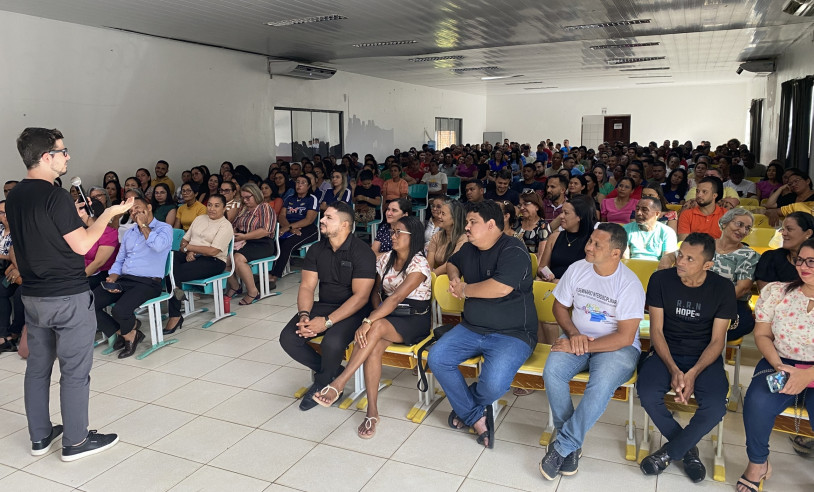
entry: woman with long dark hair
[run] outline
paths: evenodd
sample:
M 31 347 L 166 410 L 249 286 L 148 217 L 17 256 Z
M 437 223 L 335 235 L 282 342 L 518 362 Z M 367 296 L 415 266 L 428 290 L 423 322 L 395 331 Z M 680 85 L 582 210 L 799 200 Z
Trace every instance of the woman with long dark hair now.
M 463 205 L 459 202 L 448 198 L 443 203 L 435 220 L 440 229 L 431 239 L 427 248 L 427 258 L 433 271 L 437 275 L 446 274 L 447 262 L 451 256 L 461 248 L 468 240 L 465 230 L 466 216 Z
M 684 169 L 679 167 L 672 171 L 667 181 L 661 185 L 663 193 L 668 203 L 683 205 L 685 201 L 685 196 L 689 188 L 689 182 L 687 177 L 687 173 Z
M 153 186 L 152 188 L 151 184 L 151 180 L 152 181 L 150 172 L 145 168 L 139 168 L 136 173 L 136 177 L 139 182 L 139 189 L 148 201 L 152 199 Z
M 368 405 L 364 420 L 357 429 L 357 435 L 363 439 L 371 439 L 375 434 L 379 418 L 377 403 L 378 389 L 382 366 L 382 357 L 387 347 L 394 343 L 414 344 L 424 339 L 430 333 L 431 321 L 430 303 L 431 295 L 431 274 L 430 267 L 422 252 L 424 243 L 424 225 L 415 217 L 403 217 L 392 227 L 393 249 L 377 258 L 377 279 L 371 295 L 372 312 L 363 321 L 354 338 L 355 346 L 352 356 L 342 373 L 313 397 L 320 405 L 329 407 L 338 399 L 342 390 L 352 377 L 357 369 L 364 364 L 364 368 Z M 409 308 L 399 306 L 406 303 Z
M 767 167 L 765 174 L 762 180 L 756 183 L 756 185 L 758 192 L 758 200 L 767 199 L 773 194 L 776 189 L 783 185 L 782 177 L 785 169 L 780 165 L 778 161 L 772 161 Z
M 157 183 L 154 188 L 151 202 L 154 217 L 158 220 L 166 223 L 172 226 L 175 222 L 177 207 L 173 200 L 173 196 L 168 185 L 164 183 Z

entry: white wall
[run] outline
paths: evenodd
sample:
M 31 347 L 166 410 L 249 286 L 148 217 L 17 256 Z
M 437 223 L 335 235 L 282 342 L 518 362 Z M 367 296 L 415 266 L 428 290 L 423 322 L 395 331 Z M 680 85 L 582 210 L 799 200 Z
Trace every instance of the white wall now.
M 580 143 L 582 116 L 602 114 L 602 107 L 607 109 L 607 115 L 631 115 L 631 139 L 640 143 L 655 141 L 660 143 L 666 139 L 691 140 L 695 143 L 701 140 L 722 143 L 733 137 L 743 140 L 745 136 L 745 122 L 748 115 L 747 80 L 742 83 L 652 87 L 595 91 L 582 91 L 496 96 L 489 97 L 487 104 L 487 120 L 486 131 L 504 131 L 504 136 L 514 141 L 534 143 L 547 138 L 559 143 L 568 138 L 572 145 Z
M 425 142 L 424 127 L 433 136 L 435 116 L 464 118 L 464 141 L 479 142 L 485 119 L 485 98 L 343 73 L 328 81 L 312 82 L 280 77 L 269 80 L 264 57 L 43 19 L 0 11 L 0 63 L 5 69 L 0 80 L 0 180 L 19 179 L 26 173 L 15 147 L 15 138 L 27 125 L 62 129 L 72 156 L 67 177 L 79 175 L 87 185 L 100 182 L 105 171 L 116 170 L 122 181 L 142 166 L 152 170 L 158 158 L 170 162 L 170 176 L 178 182 L 182 170 L 201 163 L 216 170 L 223 160 L 244 164 L 262 174 L 274 156 L 274 106 L 345 110 L 345 150 L 385 157 L 396 146 L 408 148 Z
M 781 94 L 781 84 L 789 80 L 814 75 L 814 31 L 803 36 L 790 46 L 776 62 L 776 72 L 768 77 L 764 84 L 765 88 L 764 94 L 756 97 L 765 97 L 762 136 L 761 162 L 767 163 L 777 157 L 777 151 L 779 127 L 779 118 Z

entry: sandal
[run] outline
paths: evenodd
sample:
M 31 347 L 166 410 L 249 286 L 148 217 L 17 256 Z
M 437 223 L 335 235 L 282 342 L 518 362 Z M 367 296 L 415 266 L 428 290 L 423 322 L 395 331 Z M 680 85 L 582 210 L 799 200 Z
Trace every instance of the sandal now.
M 527 396 L 531 394 L 535 390 L 531 390 L 523 388 L 514 388 L 513 391 L 513 395 L 520 397 L 521 396 Z
M 487 430 L 484 432 L 478 435 L 477 440 L 478 444 L 484 445 L 484 441 L 488 439 L 486 446 L 489 450 L 494 448 L 494 426 L 494 417 L 491 404 L 485 407 L 486 424 Z
M 240 288 L 236 289 L 229 288 L 225 294 L 226 297 L 230 297 L 230 298 L 234 297 L 243 293 L 243 290 L 241 286 Z
M 452 429 L 459 430 L 464 430 L 466 427 L 465 423 L 460 420 L 453 410 L 450 413 L 448 419 L 448 424 Z M 455 422 L 456 418 L 458 420 L 458 424 L 456 426 Z
M 247 296 L 242 299 L 239 303 L 239 305 L 245 306 L 253 304 L 259 301 L 261 295 L 259 291 L 258 290 L 258 294 L 252 298 L 247 293 Z M 252 300 L 247 301 L 246 298 L 250 299 Z
M 343 393 L 338 390 L 329 384 L 317 393 L 312 396 L 313 400 L 323 407 L 331 407 L 335 402 L 339 400 Z M 336 397 L 328 402 L 319 397 L 325 397 L 331 389 L 336 393 Z
M 371 439 L 375 434 L 379 419 L 376 417 L 368 417 L 366 416 L 363 422 L 357 430 L 357 435 L 362 439 Z M 370 434 L 363 434 L 363 426 L 365 431 L 370 431 Z M 375 420 L 375 424 L 373 423 Z
M 745 477 L 745 473 L 740 477 L 736 483 L 736 490 L 738 486 L 742 486 L 746 488 L 748 492 L 758 492 L 763 490 L 763 485 L 765 481 L 770 477 L 772 472 L 771 465 L 767 462 L 767 467 L 766 471 L 762 477 L 758 481 L 754 481 L 750 480 Z
M 17 352 L 17 347 L 14 342 L 12 338 L 5 338 L 1 344 L 0 342 L 0 353 L 7 352 Z

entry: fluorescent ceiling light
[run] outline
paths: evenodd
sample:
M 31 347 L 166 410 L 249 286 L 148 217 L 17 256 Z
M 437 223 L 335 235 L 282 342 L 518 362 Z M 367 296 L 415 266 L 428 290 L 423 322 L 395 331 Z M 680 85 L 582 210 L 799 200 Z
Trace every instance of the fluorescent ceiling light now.
M 656 46 L 660 45 L 660 42 L 648 42 L 644 43 L 632 43 L 616 44 L 596 45 L 588 47 L 593 50 L 609 49 L 618 48 L 631 48 L 652 46 Z
M 447 56 L 436 56 L 409 58 L 408 61 L 413 62 L 429 62 L 449 60 L 460 60 L 465 57 L 461 55 L 449 55 Z
M 332 14 L 328 15 L 310 17 L 268 22 L 266 24 L 273 27 L 281 27 L 304 24 L 347 19 L 347 17 L 339 14 Z
M 657 82 L 638 82 L 634 85 L 644 85 L 661 84 L 672 83 L 669 81 L 659 81 Z
M 473 71 L 496 71 L 500 70 L 500 67 L 494 66 L 485 66 L 481 67 L 477 67 L 457 68 L 451 69 L 451 71 L 457 73 L 461 73 Z
M 671 75 L 643 75 L 639 76 L 629 76 L 627 77 L 633 79 L 650 78 L 670 78 L 673 76 Z
M 504 84 L 507 85 L 526 85 L 541 84 L 544 82 L 540 81 L 532 81 L 528 82 L 511 82 Z
M 374 47 L 389 46 L 398 45 L 413 44 L 418 42 L 415 40 L 399 40 L 397 41 L 382 41 L 378 42 L 362 43 L 354 44 L 351 46 L 359 48 Z
M 577 25 L 569 26 L 563 26 L 563 30 L 577 30 L 598 28 L 602 28 L 624 26 L 650 23 L 652 21 L 649 19 L 636 19 L 634 20 L 630 20 L 609 22 L 590 24 Z
M 606 60 L 608 65 L 612 65 L 629 64 L 643 62 L 659 60 L 665 59 L 665 56 L 659 56 L 655 57 L 640 57 L 618 58 Z
M 669 67 L 650 67 L 646 68 L 634 68 L 620 69 L 621 72 L 638 71 L 642 71 L 663 70 L 668 70 L 671 68 Z
M 534 87 L 524 88 L 524 90 L 539 90 L 548 89 L 559 88 L 556 86 L 551 86 L 547 87 Z
M 484 81 L 493 80 L 521 77 L 524 76 L 521 74 L 514 74 L 516 75 L 495 76 L 480 77 L 482 78 L 480 79 Z

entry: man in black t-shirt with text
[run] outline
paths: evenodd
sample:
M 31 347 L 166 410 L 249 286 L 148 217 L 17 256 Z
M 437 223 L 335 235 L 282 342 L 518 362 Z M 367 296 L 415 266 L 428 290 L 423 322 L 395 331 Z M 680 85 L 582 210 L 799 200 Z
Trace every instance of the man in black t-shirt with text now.
M 722 358 L 729 323 L 737 314 L 734 286 L 731 282 L 710 270 L 715 252 L 715 241 L 709 234 L 691 232 L 683 242 L 676 256 L 676 267 L 656 272 L 650 278 L 646 297 L 650 315 L 650 334 L 653 350 L 640 367 L 637 386 L 642 406 L 668 442 L 641 462 L 640 469 L 647 475 L 659 475 L 675 460 L 683 459 L 685 472 L 692 481 L 699 482 L 705 479 L 706 470 L 698 455 L 697 443 L 720 422 L 726 412 L 726 401 L 728 385 Z M 678 403 L 687 403 L 693 394 L 699 405 L 689 424 L 682 429 L 664 403 L 664 395 L 673 389 Z
M 132 207 L 133 200 L 107 208 L 88 228 L 83 227 L 88 220 L 83 205 L 75 205 L 67 191 L 54 185 L 55 179 L 66 173 L 69 156 L 61 131 L 41 128 L 26 128 L 17 139 L 17 147 L 27 169 L 27 176 L 9 193 L 7 211 L 15 244 L 15 253 L 23 281 L 22 295 L 27 323 L 29 353 L 24 383 L 24 397 L 30 437 L 32 442 L 31 455 L 38 456 L 47 454 L 63 431 L 63 425 L 52 425 L 49 409 L 49 393 L 54 359 L 60 362 L 60 403 L 64 427 L 62 461 L 71 461 L 94 454 L 115 445 L 119 437 L 115 434 L 102 435 L 88 429 L 89 374 L 93 363 L 92 351 L 96 328 L 95 308 L 84 267 L 84 254 L 98 241 L 112 217 L 124 213 Z
M 478 442 L 490 448 L 494 446 L 494 422 L 492 404 L 507 391 L 519 367 L 528 359 L 537 343 L 537 318 L 532 289 L 534 274 L 528 252 L 521 240 L 504 234 L 503 211 L 494 201 L 485 201 L 467 204 L 466 231 L 469 241 L 449 259 L 447 269 L 452 295 L 465 300 L 462 322 L 445 334 L 430 350 L 428 364 L 444 391 L 453 409 L 448 419 L 449 426 L 458 429 L 473 427 L 478 435 Z M 474 356 L 483 356 L 482 370 L 477 381 L 469 386 L 458 369 L 459 364 Z

